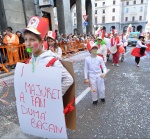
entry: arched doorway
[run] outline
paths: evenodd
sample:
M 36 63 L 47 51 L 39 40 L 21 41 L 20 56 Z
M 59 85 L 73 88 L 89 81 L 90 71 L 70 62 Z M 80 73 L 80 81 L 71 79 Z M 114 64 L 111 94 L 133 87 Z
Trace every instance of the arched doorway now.
M 115 26 L 111 26 L 110 31 L 115 30 L 117 28 Z
M 135 32 L 136 31 L 136 27 L 134 26 L 132 26 L 132 31 Z
M 92 33 L 92 5 L 91 0 L 86 0 L 85 3 L 86 8 L 85 6 L 86 11 L 86 15 L 88 15 L 88 21 L 87 19 L 88 25 L 86 28 L 86 32 L 89 33 L 89 32 Z
M 128 27 L 126 25 L 123 29 L 123 33 L 126 33 Z
M 138 32 L 142 32 L 143 27 L 140 25 L 138 27 L 137 25 L 137 30 Z

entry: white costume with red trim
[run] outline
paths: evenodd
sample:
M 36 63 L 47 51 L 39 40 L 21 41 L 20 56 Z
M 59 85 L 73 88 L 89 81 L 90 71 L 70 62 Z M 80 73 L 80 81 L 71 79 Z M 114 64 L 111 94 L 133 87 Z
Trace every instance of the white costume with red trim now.
M 67 71 L 65 67 L 63 67 L 63 66 L 59 60 L 57 60 L 53 65 L 53 67 L 57 67 L 62 69 L 62 94 L 66 94 L 65 93 L 73 83 L 73 79 L 69 72 Z M 33 54 L 29 62 L 29 64 L 30 64 L 34 65 L 35 71 L 38 64 L 43 65 L 45 65 L 46 66 L 50 60 L 51 60 L 55 57 L 50 56 L 49 51 L 46 51 L 44 52 L 40 55 L 38 57 L 34 57 Z
M 89 57 L 86 57 L 85 61 L 84 74 L 84 78 L 87 79 L 88 79 L 88 75 L 89 75 L 89 79 L 91 84 L 91 91 L 92 99 L 93 101 L 97 101 L 98 100 L 98 96 L 97 96 L 99 92 L 99 98 L 101 99 L 105 98 L 105 90 L 104 79 L 99 76 L 103 73 L 102 72 L 100 68 L 100 64 L 102 67 L 105 74 L 107 71 L 107 69 L 102 58 L 98 56 L 97 56 L 94 58 L 90 57 L 92 56 L 87 56 Z

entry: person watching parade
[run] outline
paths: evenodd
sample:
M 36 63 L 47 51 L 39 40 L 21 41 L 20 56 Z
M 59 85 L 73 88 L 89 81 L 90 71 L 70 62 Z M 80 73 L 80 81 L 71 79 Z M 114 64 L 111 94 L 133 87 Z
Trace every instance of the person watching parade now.
M 12 33 L 12 28 L 11 27 L 7 27 L 6 32 L 6 36 L 5 36 L 3 41 L 5 45 L 8 45 L 8 52 L 9 62 L 11 65 L 14 61 L 15 59 L 15 62 L 18 62 L 19 60 L 18 47 L 15 46 L 19 45 L 19 39 L 17 35 Z M 15 65 L 12 65 L 11 68 L 15 68 Z

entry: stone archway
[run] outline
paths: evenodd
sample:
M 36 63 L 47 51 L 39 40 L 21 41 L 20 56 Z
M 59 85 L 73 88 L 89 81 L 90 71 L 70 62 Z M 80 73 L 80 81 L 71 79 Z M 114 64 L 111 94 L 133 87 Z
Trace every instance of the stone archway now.
M 134 26 L 132 26 L 132 32 L 135 32 L 136 31 L 136 27 Z
M 142 32 L 143 27 L 140 25 L 137 26 L 137 31 L 140 32 Z
M 128 26 L 124 26 L 123 31 L 123 33 L 126 33 Z
M 89 32 L 92 33 L 92 4 L 91 0 L 86 0 L 85 3 L 86 15 L 88 15 L 88 21 L 87 19 L 88 25 L 86 28 L 86 32 L 89 33 Z
M 111 26 L 110 31 L 115 30 L 117 28 L 115 26 Z

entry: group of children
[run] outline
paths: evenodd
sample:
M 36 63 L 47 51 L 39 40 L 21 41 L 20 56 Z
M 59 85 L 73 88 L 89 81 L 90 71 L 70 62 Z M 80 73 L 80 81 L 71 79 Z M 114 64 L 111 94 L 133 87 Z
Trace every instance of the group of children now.
M 57 67 L 62 69 L 62 93 L 64 94 L 73 83 L 73 79 L 71 75 L 61 63 L 59 60 L 60 60 L 62 55 L 62 51 L 61 48 L 56 45 L 56 36 L 55 32 L 51 31 L 47 31 L 48 27 L 48 23 L 42 18 L 35 16 L 30 19 L 28 26 L 24 30 L 24 37 L 26 49 L 32 54 L 31 58 L 28 63 L 33 65 L 32 66 L 33 73 L 36 69 L 36 65 L 39 64 L 43 64 L 46 66 L 49 62 L 53 61 L 53 65 L 51 66 Z M 108 49 L 106 44 L 104 40 L 100 37 L 97 37 L 97 41 L 96 42 L 92 41 L 89 41 L 87 45 L 87 49 L 89 50 L 90 54 L 91 55 L 85 58 L 84 75 L 84 83 L 86 83 L 90 84 L 92 97 L 93 105 L 97 105 L 98 101 L 98 96 L 103 103 L 105 103 L 105 90 L 104 79 L 107 73 L 107 69 L 105 65 L 107 61 L 107 53 Z M 120 52 L 120 49 L 121 41 L 117 35 L 117 32 L 114 32 L 113 36 L 110 40 L 110 48 L 116 49 L 114 54 L 112 54 L 113 58 L 113 65 L 119 66 L 118 64 Z M 137 67 L 139 62 L 139 58 L 136 57 L 135 61 L 137 62 Z M 46 35 L 46 40 L 44 43 L 44 38 Z M 141 46 L 139 41 L 137 45 Z M 137 51 L 137 46 L 136 49 Z

